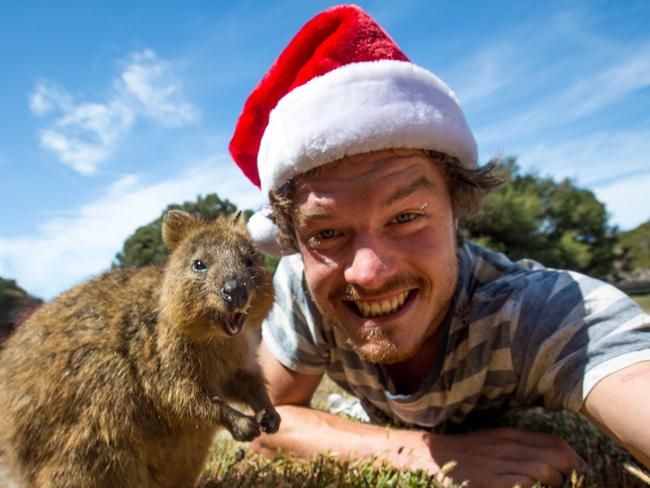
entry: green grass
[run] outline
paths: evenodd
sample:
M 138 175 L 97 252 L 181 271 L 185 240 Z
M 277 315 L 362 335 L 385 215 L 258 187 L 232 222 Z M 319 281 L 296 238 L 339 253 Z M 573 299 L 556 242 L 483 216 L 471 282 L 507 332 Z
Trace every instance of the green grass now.
M 381 487 L 441 487 L 437 481 L 421 472 L 401 472 L 392 468 L 375 466 L 369 461 L 347 463 L 325 455 L 306 461 L 285 457 L 272 460 L 263 457 L 251 451 L 246 444 L 233 441 L 227 432 L 221 432 L 215 441 L 203 478 L 199 484 L 202 488 L 249 487 L 257 486 L 285 488 Z M 505 425 L 556 434 L 568 441 L 590 466 L 591 472 L 582 479 L 567 480 L 563 488 L 639 488 L 649 486 L 638 478 L 645 473 L 633 474 L 636 464 L 632 458 L 605 435 L 580 415 L 568 412 L 550 413 L 540 409 L 528 409 L 507 415 L 495 425 Z M 312 405 L 316 408 L 325 408 L 327 394 L 333 392 L 344 393 L 328 379 L 324 379 L 316 393 Z M 452 486 L 460 487 L 468 485 L 460 483 Z
M 633 296 L 630 298 L 633 298 L 646 312 L 650 313 L 650 294 L 648 295 L 643 295 Z

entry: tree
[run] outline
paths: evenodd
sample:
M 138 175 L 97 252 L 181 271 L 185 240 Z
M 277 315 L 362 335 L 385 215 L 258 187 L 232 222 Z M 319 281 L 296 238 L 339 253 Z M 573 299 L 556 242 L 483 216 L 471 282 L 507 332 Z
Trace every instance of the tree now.
M 122 251 L 117 254 L 113 263 L 113 267 L 138 267 L 151 264 L 160 265 L 166 261 L 168 251 L 162 240 L 162 221 L 165 214 L 171 209 L 179 209 L 207 220 L 213 219 L 220 215 L 227 215 L 237 212 L 237 207 L 227 199 L 223 201 L 217 194 L 213 193 L 202 197 L 200 194 L 195 202 L 185 202 L 181 204 L 170 204 L 157 219 L 146 225 L 140 227 L 125 241 Z M 244 214 L 247 219 L 252 213 L 248 209 Z
M 506 183 L 488 195 L 480 211 L 466 221 L 465 236 L 497 251 L 506 253 L 511 259 L 532 258 L 550 267 L 570 269 L 597 276 L 604 277 L 609 271 L 615 256 L 614 249 L 618 239 L 617 229 L 608 225 L 605 205 L 599 202 L 591 191 L 579 188 L 569 178 L 558 182 L 549 177 L 543 178 L 531 173 L 523 174 L 514 158 L 508 158 L 502 166 L 503 175 Z
M 621 233 L 620 240 L 621 245 L 626 248 L 629 256 L 629 260 L 625 268 L 629 271 L 640 268 L 650 269 L 650 219 L 633 230 Z
M 16 280 L 7 279 L 0 277 L 0 343 L 9 336 L 16 326 L 20 324 L 35 309 L 42 304 L 42 300 L 31 296 L 16 284 Z

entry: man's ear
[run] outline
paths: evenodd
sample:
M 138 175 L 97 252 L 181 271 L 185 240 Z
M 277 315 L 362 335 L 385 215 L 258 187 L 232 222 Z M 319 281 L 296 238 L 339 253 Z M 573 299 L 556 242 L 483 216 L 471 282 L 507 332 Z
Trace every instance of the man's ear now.
M 179 210 L 170 210 L 165 216 L 163 220 L 162 231 L 162 237 L 165 244 L 170 251 L 174 249 L 178 244 L 186 235 L 188 231 L 199 223 L 198 219 L 186 212 Z

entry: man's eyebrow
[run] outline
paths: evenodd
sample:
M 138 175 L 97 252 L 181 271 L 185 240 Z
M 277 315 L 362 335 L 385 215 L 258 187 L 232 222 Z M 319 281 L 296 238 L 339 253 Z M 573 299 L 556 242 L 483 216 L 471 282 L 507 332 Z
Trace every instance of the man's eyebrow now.
M 436 185 L 429 179 L 425 176 L 422 176 L 406 185 L 399 188 L 394 191 L 383 200 L 382 205 L 389 205 L 397 201 L 410 195 L 421 188 L 427 188 L 433 191 L 436 191 Z
M 308 224 L 313 221 L 324 220 L 333 218 L 333 214 L 329 211 L 321 208 L 315 208 L 317 209 L 304 210 L 300 209 L 295 213 L 296 220 L 300 226 Z

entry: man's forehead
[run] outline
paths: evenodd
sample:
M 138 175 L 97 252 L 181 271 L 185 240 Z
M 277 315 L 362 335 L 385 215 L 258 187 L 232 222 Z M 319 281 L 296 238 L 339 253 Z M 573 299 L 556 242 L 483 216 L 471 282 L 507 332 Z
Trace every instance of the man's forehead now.
M 431 159 L 411 153 L 403 156 L 392 153 L 388 156 L 375 154 L 368 158 L 342 161 L 301 181 L 296 187 L 294 202 L 295 216 L 304 223 L 314 220 L 326 219 L 332 216 L 335 209 L 341 205 L 345 207 L 363 202 L 369 205 L 374 204 L 387 206 L 422 189 L 439 194 L 444 181 L 440 176 Z
M 433 164 L 431 159 L 422 150 L 406 149 L 390 149 L 355 155 L 346 157 L 319 167 L 307 173 L 298 176 L 294 179 L 296 195 L 302 191 L 326 191 L 330 189 L 335 190 L 337 186 L 348 184 L 362 184 L 367 181 L 386 179 L 396 176 L 408 177 L 412 175 L 427 173 L 432 170 Z

